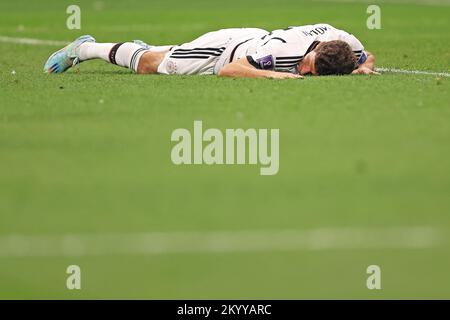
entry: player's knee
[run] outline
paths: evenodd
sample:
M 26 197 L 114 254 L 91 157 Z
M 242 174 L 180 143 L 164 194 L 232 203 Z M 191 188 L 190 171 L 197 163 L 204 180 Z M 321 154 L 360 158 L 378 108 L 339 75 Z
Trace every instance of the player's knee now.
M 140 74 L 147 74 L 154 73 L 153 62 L 153 58 L 151 52 L 145 52 L 141 57 L 138 64 L 137 73 Z

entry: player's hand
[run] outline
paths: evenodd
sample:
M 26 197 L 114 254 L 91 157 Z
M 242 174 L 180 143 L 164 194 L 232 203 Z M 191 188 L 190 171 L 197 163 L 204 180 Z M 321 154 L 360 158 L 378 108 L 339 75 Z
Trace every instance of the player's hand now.
M 295 74 L 283 72 L 274 72 L 270 74 L 269 78 L 276 79 L 299 79 L 304 77 L 298 74 Z
M 369 68 L 365 67 L 359 67 L 359 68 L 353 71 L 352 74 L 356 74 L 371 75 L 379 75 L 381 74 Z

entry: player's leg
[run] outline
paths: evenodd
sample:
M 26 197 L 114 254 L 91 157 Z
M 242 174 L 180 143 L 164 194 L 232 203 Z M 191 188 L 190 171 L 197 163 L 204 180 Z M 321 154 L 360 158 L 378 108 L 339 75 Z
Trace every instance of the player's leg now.
M 137 71 L 138 62 L 142 55 L 148 50 L 140 45 L 132 42 L 118 43 L 100 43 L 86 42 L 80 45 L 78 55 L 80 62 L 81 62 L 93 59 L 101 59 L 110 63 Z
M 96 43 L 94 38 L 90 36 L 82 36 L 64 48 L 51 55 L 44 67 L 44 71 L 48 73 L 60 73 L 81 62 L 94 59 L 101 59 L 107 62 L 131 69 L 137 72 L 139 62 L 144 53 L 154 51 L 158 52 L 168 48 L 149 46 L 142 42 L 108 43 Z
M 161 74 L 194 75 L 211 75 L 214 71 L 214 66 L 223 52 L 226 48 L 226 45 L 230 40 L 231 33 L 233 29 L 223 29 L 221 30 L 209 32 L 191 41 L 175 46 L 168 51 L 158 65 L 157 73 Z
M 158 72 L 158 68 L 165 57 L 167 52 L 170 52 L 167 50 L 165 51 L 158 52 L 152 51 L 146 51 L 140 58 L 137 63 L 137 67 L 136 72 L 139 74 L 157 74 Z

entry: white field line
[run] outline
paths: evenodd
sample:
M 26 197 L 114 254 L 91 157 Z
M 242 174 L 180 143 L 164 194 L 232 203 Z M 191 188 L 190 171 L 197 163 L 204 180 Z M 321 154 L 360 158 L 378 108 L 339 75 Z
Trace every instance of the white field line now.
M 447 245 L 447 239 L 445 234 L 431 227 L 398 227 L 396 228 L 328 228 L 307 230 L 227 231 L 201 232 L 165 232 L 110 234 L 80 234 L 58 235 L 20 235 L 16 234 L 0 236 L 0 258 L 21 257 L 45 257 L 123 255 L 191 254 L 198 253 L 273 252 L 298 251 L 339 250 L 366 249 L 425 249 Z
M 39 45 L 60 46 L 64 46 L 71 42 L 52 40 L 45 40 L 30 38 L 21 38 L 4 36 L 0 36 L 0 42 L 5 43 L 21 44 L 30 45 Z
M 412 4 L 418 5 L 441 6 L 450 6 L 450 0 L 380 0 L 376 1 L 372 0 L 311 0 L 314 2 L 328 2 L 343 3 L 374 4 L 378 5 L 387 4 Z
M 380 67 L 375 69 L 377 70 L 375 71 L 381 72 L 406 74 L 425 75 L 429 75 L 446 77 L 450 77 L 450 73 L 444 72 L 433 72 L 429 71 L 411 70 L 407 70 L 392 68 L 388 68 Z
M 69 42 L 64 41 L 48 40 L 44 40 L 29 38 L 18 38 L 12 37 L 0 36 L 0 43 L 9 43 L 31 45 L 38 45 L 61 46 L 66 46 Z M 381 67 L 376 69 L 377 71 L 382 72 L 398 73 L 405 74 L 428 75 L 450 77 L 450 73 L 442 72 L 435 72 L 416 70 L 404 70 L 402 69 L 388 68 Z

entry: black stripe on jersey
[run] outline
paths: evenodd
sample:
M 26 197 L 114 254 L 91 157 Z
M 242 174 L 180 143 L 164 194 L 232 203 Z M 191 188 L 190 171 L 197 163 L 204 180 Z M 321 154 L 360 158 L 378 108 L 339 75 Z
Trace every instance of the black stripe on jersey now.
M 295 66 L 299 64 L 299 62 L 297 62 L 295 63 L 285 64 L 275 63 L 275 66 L 278 67 L 291 67 Z
M 171 54 L 174 55 L 183 55 L 196 54 L 213 55 L 218 56 L 222 54 L 222 52 L 216 52 L 198 51 L 191 51 L 187 52 L 175 52 Z
M 182 56 L 170 56 L 170 58 L 179 59 L 207 59 L 211 57 L 212 56 L 196 55 L 186 55 Z
M 288 57 L 278 57 L 276 58 L 276 62 L 275 64 L 277 68 L 290 68 L 294 67 L 302 60 L 303 56 L 292 56 Z
M 284 43 L 286 43 L 286 40 L 283 39 L 279 37 L 274 37 L 270 40 L 278 40 Z
M 261 69 L 261 67 L 251 56 L 247 56 L 247 60 L 251 65 L 257 69 Z
M 197 55 L 214 56 L 219 56 L 222 54 L 220 53 L 199 52 L 189 52 L 187 53 L 174 53 L 170 56 L 173 57 L 179 57 L 189 55 Z
M 248 39 L 240 43 L 234 47 L 230 55 L 229 62 L 230 64 L 233 61 L 235 53 L 238 48 L 239 47 L 245 43 L 251 40 L 253 40 L 253 38 L 249 39 Z
M 293 68 L 276 68 L 276 71 L 283 72 L 287 72 L 289 73 L 293 71 Z
M 288 68 L 294 67 L 298 65 L 300 63 L 286 64 L 280 64 L 276 63 L 275 65 L 278 69 L 278 67 L 283 68 L 285 67 Z
M 279 60 L 281 59 L 276 58 L 276 61 L 279 63 L 292 63 L 297 62 L 301 60 L 301 58 L 295 59 L 283 60 Z
M 219 52 L 223 52 L 225 49 L 225 47 L 220 47 L 222 48 L 201 48 L 183 49 L 178 49 L 174 50 L 174 52 L 178 52 L 182 53 L 196 51 L 204 51 Z
M 315 49 L 320 43 L 320 41 L 313 41 L 312 43 L 307 50 L 305 54 L 306 55 Z
M 266 45 L 266 44 L 272 40 L 278 40 L 282 42 L 282 43 L 286 43 L 286 40 L 283 39 L 279 37 L 274 37 L 265 42 L 262 46 Z
M 302 56 L 286 56 L 284 57 L 276 57 L 277 60 L 299 60 L 304 57 Z
M 283 60 L 276 59 L 277 64 L 278 63 L 285 64 L 295 63 L 301 60 L 301 58 L 299 59 Z
M 269 32 L 269 33 L 265 35 L 260 39 L 263 40 L 268 36 L 270 36 L 274 33 L 273 32 Z
M 225 47 L 220 47 L 222 48 L 205 48 L 183 49 L 177 49 L 172 53 L 170 57 L 172 58 L 185 59 L 207 59 L 211 57 L 216 57 L 221 55 L 225 49 Z
M 298 63 L 297 61 L 296 63 L 286 64 L 281 64 L 277 63 L 275 64 L 277 68 L 278 67 L 286 67 L 290 68 L 288 67 L 293 67 L 299 64 Z

